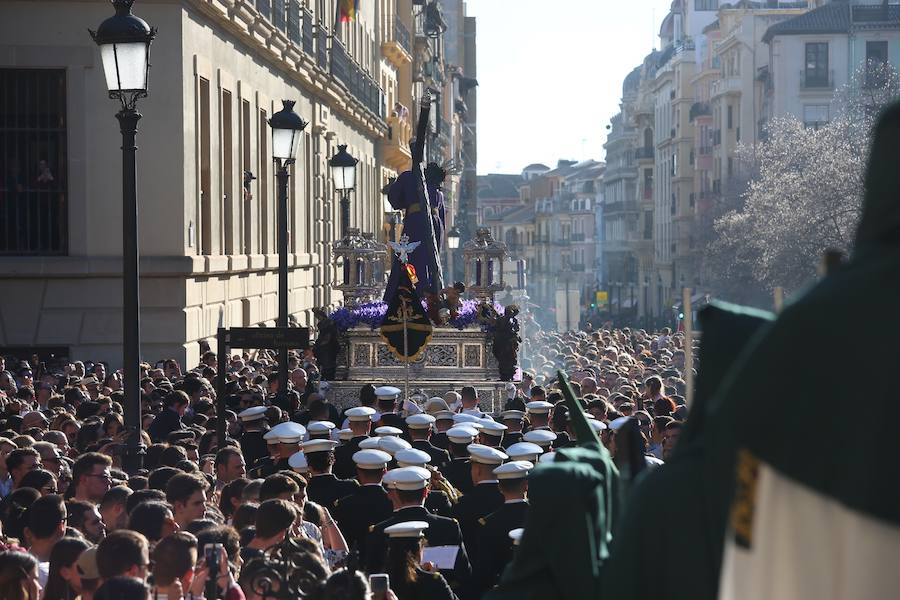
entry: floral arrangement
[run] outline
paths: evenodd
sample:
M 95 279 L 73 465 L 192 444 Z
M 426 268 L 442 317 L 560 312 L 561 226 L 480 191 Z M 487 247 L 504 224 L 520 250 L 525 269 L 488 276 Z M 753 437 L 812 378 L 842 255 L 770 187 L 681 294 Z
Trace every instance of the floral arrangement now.
M 374 330 L 380 327 L 387 311 L 387 303 L 380 301 L 362 303 L 353 307 L 342 307 L 330 313 L 329 317 L 336 324 L 338 331 L 343 332 L 364 325 Z M 463 300 L 458 311 L 457 318 L 449 320 L 449 325 L 461 330 L 478 326 L 485 330 L 489 329 L 487 325 L 479 320 L 479 307 L 482 302 L 475 300 Z M 494 303 L 493 307 L 501 316 L 504 312 L 504 308 L 499 303 Z

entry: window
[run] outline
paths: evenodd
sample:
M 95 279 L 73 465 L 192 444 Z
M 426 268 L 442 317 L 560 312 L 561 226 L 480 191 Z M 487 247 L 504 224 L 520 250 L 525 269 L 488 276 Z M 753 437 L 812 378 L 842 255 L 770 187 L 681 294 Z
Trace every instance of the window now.
M 0 166 L 3 177 L 0 181 L 0 254 L 17 255 L 65 255 L 67 251 L 68 200 L 67 189 L 68 174 L 67 151 L 66 71 L 59 69 L 0 69 Z
M 729 130 L 733 128 L 733 107 L 729 104 L 727 107 L 727 127 Z
M 868 41 L 866 44 L 866 77 L 865 84 L 866 88 L 884 87 L 885 83 L 884 79 L 886 75 L 883 69 L 884 65 L 888 62 L 888 41 Z
M 808 128 L 818 129 L 819 127 L 823 126 L 829 122 L 829 105 L 825 104 L 823 105 L 805 105 L 803 111 L 803 116 L 804 126 Z
M 222 90 L 222 172 L 223 194 L 224 236 L 225 248 L 224 253 L 229 255 L 234 253 L 234 215 L 233 194 L 234 184 L 233 161 L 233 152 L 232 95 L 228 90 Z
M 201 234 L 200 253 L 204 255 L 212 254 L 212 210 L 210 165 L 211 161 L 210 150 L 210 88 L 209 81 L 201 77 L 199 81 L 199 109 L 197 113 L 200 148 L 199 165 L 200 211 L 200 228 Z
M 805 44 L 805 70 L 804 75 L 805 87 L 810 88 L 828 88 L 830 84 L 829 70 L 828 43 L 824 42 L 813 42 Z
M 268 164 L 271 159 L 268 149 L 268 127 L 266 110 L 259 110 L 258 131 L 257 135 L 258 141 L 259 175 L 258 179 L 259 191 L 259 222 L 261 230 L 259 253 L 264 254 L 270 253 L 269 236 L 269 223 L 268 188 Z
M 242 232 L 243 254 L 250 254 L 252 250 L 252 228 L 250 224 L 252 220 L 252 182 L 249 178 L 253 171 L 253 166 L 251 160 L 251 111 L 250 102 L 242 99 L 241 108 L 241 157 L 243 185 L 242 196 L 242 217 L 240 221 Z

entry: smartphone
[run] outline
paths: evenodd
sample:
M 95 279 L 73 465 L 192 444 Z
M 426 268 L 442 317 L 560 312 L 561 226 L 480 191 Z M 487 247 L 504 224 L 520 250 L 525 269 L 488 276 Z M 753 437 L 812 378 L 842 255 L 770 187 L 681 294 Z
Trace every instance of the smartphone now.
M 369 582 L 373 600 L 385 600 L 390 586 L 389 578 L 388 574 L 380 573 L 382 574 L 372 574 L 369 578 Z

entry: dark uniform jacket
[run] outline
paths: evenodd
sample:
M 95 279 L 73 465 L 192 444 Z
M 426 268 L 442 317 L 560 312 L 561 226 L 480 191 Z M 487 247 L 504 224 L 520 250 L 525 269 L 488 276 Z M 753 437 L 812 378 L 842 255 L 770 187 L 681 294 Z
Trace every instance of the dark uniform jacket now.
M 463 494 L 467 494 L 472 489 L 473 485 L 471 477 L 471 468 L 469 458 L 453 458 L 444 468 L 440 469 L 445 478 L 458 490 Z
M 247 465 L 253 465 L 258 460 L 268 456 L 267 442 L 263 439 L 264 431 L 247 431 L 242 434 L 240 440 L 241 450 Z
M 440 449 L 447 450 L 449 444 L 449 440 L 445 432 L 438 433 L 433 433 L 430 439 L 430 443 L 434 446 Z
M 474 597 L 479 597 L 497 583 L 503 570 L 513 557 L 513 543 L 509 535 L 510 531 L 524 526 L 528 508 L 527 502 L 505 503 L 492 513 L 478 520 L 475 543 L 478 550 L 478 559 L 473 566 Z
M 444 577 L 439 573 L 431 573 L 417 568 L 417 580 L 410 588 L 406 588 L 401 592 L 399 592 L 399 600 L 458 600 L 457 596 L 451 589 Z
M 497 481 L 489 483 L 485 482 L 475 485 L 472 490 L 464 495 L 453 508 L 451 515 L 457 519 L 460 525 L 466 545 L 476 554 L 480 556 L 480 549 L 475 549 L 476 539 L 476 534 L 479 519 L 488 515 L 504 505 L 504 498 L 499 489 Z
M 356 466 L 352 457 L 359 449 L 360 442 L 368 438 L 365 436 L 355 436 L 334 450 L 335 460 L 332 471 L 338 478 L 347 479 L 355 478 L 356 473 Z
M 359 488 L 358 482 L 351 479 L 338 479 L 334 474 L 330 474 L 313 475 L 309 478 L 309 482 L 306 490 L 308 499 L 321 505 L 333 514 L 337 500 L 350 495 Z
M 431 458 L 430 464 L 440 470 L 444 466 L 450 462 L 450 456 L 446 449 L 439 448 L 435 446 L 427 440 L 416 440 L 411 442 L 412 448 L 426 452 Z
M 344 536 L 349 548 L 355 547 L 360 551 L 360 560 L 366 560 L 364 555 L 366 538 L 369 527 L 390 517 L 393 512 L 393 506 L 387 493 L 381 485 L 362 485 L 348 496 L 339 499 L 335 505 L 334 516 Z
M 451 517 L 452 504 L 444 491 L 438 490 L 431 490 L 426 498 L 425 507 L 432 513 L 447 517 Z
M 404 419 L 398 413 L 382 413 L 380 421 L 377 423 L 376 427 L 385 426 L 390 426 L 398 428 L 405 432 L 408 430 Z
M 273 470 L 276 463 L 276 459 L 270 455 L 261 458 L 251 465 L 248 471 L 249 476 L 255 479 L 260 478 L 264 478 L 276 471 Z
M 471 568 L 458 522 L 453 519 L 432 514 L 423 505 L 398 509 L 387 519 L 371 527 L 366 542 L 366 570 L 370 573 L 382 572 L 387 549 L 387 537 L 383 531 L 389 526 L 409 521 L 424 521 L 430 525 L 425 531 L 426 546 L 460 546 L 454 570 L 443 573 L 452 586 L 457 586 L 468 580 L 471 575 Z
M 173 432 L 184 428 L 181 417 L 178 412 L 170 408 L 166 408 L 154 419 L 147 430 L 148 434 L 153 442 L 164 442 L 169 434 Z

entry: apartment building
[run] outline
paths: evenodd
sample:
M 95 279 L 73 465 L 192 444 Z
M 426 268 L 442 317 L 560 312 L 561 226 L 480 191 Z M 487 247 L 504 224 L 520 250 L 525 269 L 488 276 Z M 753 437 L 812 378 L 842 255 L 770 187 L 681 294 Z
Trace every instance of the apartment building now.
M 457 118 L 456 96 L 464 97 L 444 58 L 445 26 L 438 1 L 382 0 L 360 3 L 355 19 L 339 22 L 335 0 L 184 0 L 180 2 L 143 0 L 134 11 L 160 32 L 153 44 L 149 97 L 141 101 L 137 182 L 140 216 L 142 355 L 148 359 L 171 355 L 188 365 L 197 363 L 201 342 L 212 342 L 218 327 L 273 325 L 277 314 L 275 186 L 268 119 L 289 98 L 307 125 L 296 163 L 289 168 L 289 313 L 298 324 L 312 325 L 312 307 L 334 305 L 342 299 L 333 289 L 332 243 L 340 236 L 339 202 L 326 163 L 342 144 L 359 160 L 349 225 L 370 232 L 383 231 L 382 185 L 409 165 L 409 144 L 417 102 L 426 86 L 453 92 L 440 94 L 428 145 L 429 157 L 445 165 L 452 161 Z M 41 350 L 121 364 L 121 156 L 115 104 L 107 99 L 97 48 L 86 33 L 112 14 L 108 2 L 98 0 L 33 2 L 2 0 L 0 4 L 0 89 L 5 91 L 5 120 L 0 120 L 0 158 L 5 174 L 1 193 L 8 209 L 0 236 L 0 348 Z M 441 3 L 464 11 L 462 1 Z M 451 202 L 459 183 L 451 178 Z

